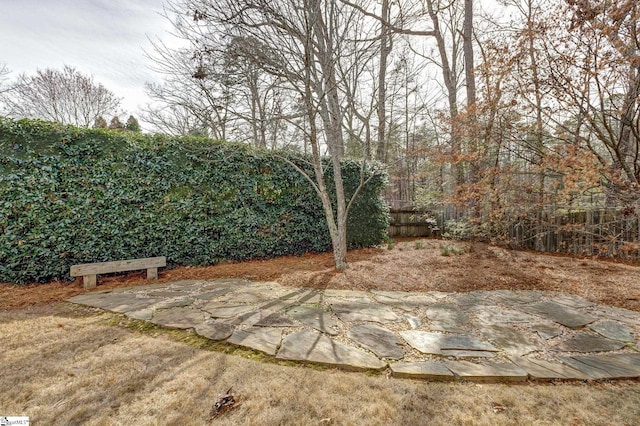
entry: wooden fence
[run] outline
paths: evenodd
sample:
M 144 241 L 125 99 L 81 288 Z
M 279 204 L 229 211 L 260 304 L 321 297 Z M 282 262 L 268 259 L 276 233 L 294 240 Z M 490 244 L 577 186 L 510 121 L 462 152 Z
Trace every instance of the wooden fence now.
M 559 212 L 555 211 L 543 212 L 536 217 L 521 219 L 509 224 L 508 230 L 509 244 L 514 247 L 531 249 L 550 252 L 559 252 L 636 260 L 640 259 L 640 217 L 636 214 L 626 214 L 619 209 L 590 209 L 590 210 Z
M 390 222 L 388 230 L 389 237 L 423 237 L 438 236 L 440 228 L 437 225 L 436 221 L 431 218 L 426 212 L 410 209 L 390 209 Z
M 451 223 L 465 221 L 471 224 L 469 238 L 477 237 L 502 243 L 514 248 L 619 258 L 629 260 L 640 260 L 640 214 L 629 209 L 601 208 L 571 210 L 558 207 L 548 208 L 540 212 L 502 218 L 500 223 L 489 224 L 488 217 L 475 217 L 467 210 L 451 205 L 446 205 L 436 210 L 428 212 L 415 210 L 408 208 L 390 210 L 389 236 L 413 236 L 418 237 L 445 234 L 452 229 Z

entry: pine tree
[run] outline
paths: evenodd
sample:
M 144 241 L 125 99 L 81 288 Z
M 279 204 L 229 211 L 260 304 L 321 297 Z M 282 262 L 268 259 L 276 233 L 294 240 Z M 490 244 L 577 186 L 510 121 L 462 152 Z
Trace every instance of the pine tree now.
M 125 124 L 124 128 L 129 131 L 136 132 L 140 132 L 141 130 L 140 126 L 137 119 L 132 115 L 130 115 Z

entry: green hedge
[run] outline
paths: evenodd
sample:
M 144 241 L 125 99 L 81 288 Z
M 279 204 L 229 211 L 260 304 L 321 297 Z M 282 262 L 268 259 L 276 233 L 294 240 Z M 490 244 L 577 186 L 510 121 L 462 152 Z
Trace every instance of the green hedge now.
M 255 151 L 246 146 L 195 138 L 179 138 L 85 129 L 32 120 L 12 120 L 0 118 L 0 223 L 0 282 L 27 283 L 69 278 L 69 267 L 74 264 L 164 255 L 172 265 L 210 265 L 225 260 L 241 260 L 330 250 L 331 244 L 319 199 L 302 176 L 281 158 L 287 157 L 303 168 L 305 162 L 291 154 Z M 385 175 L 376 175 L 360 193 L 350 215 L 348 237 L 349 247 L 370 246 L 380 243 L 386 236 L 388 213 L 380 194 L 385 184 Z M 351 194 L 359 182 L 360 165 L 345 161 L 343 168 L 346 192 Z

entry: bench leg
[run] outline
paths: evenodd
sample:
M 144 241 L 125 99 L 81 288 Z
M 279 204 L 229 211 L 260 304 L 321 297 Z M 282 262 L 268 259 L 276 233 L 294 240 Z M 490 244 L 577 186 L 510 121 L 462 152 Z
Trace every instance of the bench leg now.
M 84 289 L 91 289 L 96 287 L 96 275 L 86 275 L 84 276 L 83 277 L 83 281 Z
M 150 279 L 154 279 L 154 280 L 158 278 L 158 268 L 156 267 L 154 268 L 147 268 L 147 279 L 152 280 Z

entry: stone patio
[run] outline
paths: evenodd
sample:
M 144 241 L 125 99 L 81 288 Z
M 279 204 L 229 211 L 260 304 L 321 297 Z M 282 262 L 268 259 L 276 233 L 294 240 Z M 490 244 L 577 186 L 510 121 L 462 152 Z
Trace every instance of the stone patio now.
M 229 279 L 225 280 L 194 280 L 91 292 L 71 298 L 70 302 L 125 314 L 130 318 L 147 321 L 164 327 L 193 330 L 201 336 L 262 352 L 277 359 L 320 364 L 358 370 L 389 370 L 393 376 L 432 380 L 523 381 L 628 379 L 640 377 L 640 353 L 637 348 L 637 340 L 640 335 L 640 313 L 592 303 L 577 296 L 529 291 L 523 292 L 505 290 L 464 293 L 321 290 L 285 287 L 273 282 L 256 282 Z

